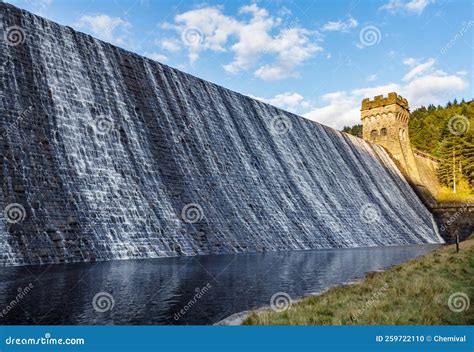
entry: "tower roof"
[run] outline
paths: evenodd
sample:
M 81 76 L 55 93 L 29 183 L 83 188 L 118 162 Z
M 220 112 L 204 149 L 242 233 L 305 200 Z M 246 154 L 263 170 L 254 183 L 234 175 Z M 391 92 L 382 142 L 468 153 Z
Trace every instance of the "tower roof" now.
M 371 100 L 368 98 L 363 99 L 362 102 L 361 111 L 394 104 L 397 104 L 404 108 L 408 110 L 409 108 L 408 101 L 404 98 L 395 92 L 390 92 L 386 98 L 382 95 L 375 96 L 373 100 Z

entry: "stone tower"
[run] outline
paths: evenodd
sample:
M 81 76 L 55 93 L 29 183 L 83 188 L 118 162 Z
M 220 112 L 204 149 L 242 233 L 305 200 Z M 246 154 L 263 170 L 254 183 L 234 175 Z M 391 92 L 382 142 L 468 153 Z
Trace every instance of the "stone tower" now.
M 415 184 L 419 183 L 419 175 L 415 160 L 414 154 L 411 147 L 408 131 L 408 125 L 410 117 L 408 101 L 394 92 L 390 92 L 386 98 L 381 95 L 375 96 L 373 100 L 367 98 L 362 101 L 361 114 L 363 129 L 363 138 L 368 141 L 381 145 L 386 149 L 397 162 L 402 172 Z

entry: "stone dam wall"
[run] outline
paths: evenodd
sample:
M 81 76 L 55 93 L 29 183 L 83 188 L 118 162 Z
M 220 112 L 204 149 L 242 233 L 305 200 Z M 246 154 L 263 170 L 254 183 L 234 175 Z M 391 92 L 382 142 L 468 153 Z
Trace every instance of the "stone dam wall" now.
M 415 152 L 414 157 L 415 155 L 415 161 L 418 172 L 420 176 L 420 180 L 421 184 L 425 186 L 431 195 L 435 197 L 438 193 L 440 187 L 437 175 L 438 166 L 438 162 L 434 160 L 430 159 L 419 154 L 419 152 Z
M 16 265 L 210 254 L 298 250 L 341 247 L 401 245 L 440 242 L 431 214 L 420 201 L 382 148 L 237 93 L 103 42 L 4 3 L 0 3 L 0 37 L 9 39 L 0 41 L 0 265 Z

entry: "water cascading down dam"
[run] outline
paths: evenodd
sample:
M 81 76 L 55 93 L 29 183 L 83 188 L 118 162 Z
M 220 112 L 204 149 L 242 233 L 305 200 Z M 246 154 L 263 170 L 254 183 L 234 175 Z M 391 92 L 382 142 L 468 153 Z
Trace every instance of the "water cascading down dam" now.
M 15 265 L 224 253 L 300 250 L 324 248 L 396 245 L 441 242 L 429 211 L 424 207 L 383 148 L 263 103 L 49 21 L 1 2 L 0 147 L 1 178 L 0 205 L 0 265 Z

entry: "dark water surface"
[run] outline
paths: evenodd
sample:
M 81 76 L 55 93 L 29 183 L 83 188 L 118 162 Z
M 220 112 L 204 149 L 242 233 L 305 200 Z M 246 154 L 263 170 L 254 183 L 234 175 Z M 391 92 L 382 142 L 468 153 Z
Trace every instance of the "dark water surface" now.
M 0 324 L 213 324 L 234 313 L 270 304 L 271 296 L 278 292 L 285 292 L 295 299 L 331 286 L 360 278 L 364 273 L 385 268 L 435 249 L 438 245 L 414 245 L 406 246 L 285 252 L 273 252 L 250 254 L 186 257 L 42 266 L 0 268 L 0 319 Z M 94 307 L 94 298 L 100 292 L 111 294 Z M 97 311 L 111 307 L 113 297 L 113 308 L 104 312 Z M 186 305 L 187 309 L 181 316 L 177 315 Z M 201 292 L 200 299 L 195 295 L 200 288 Z

